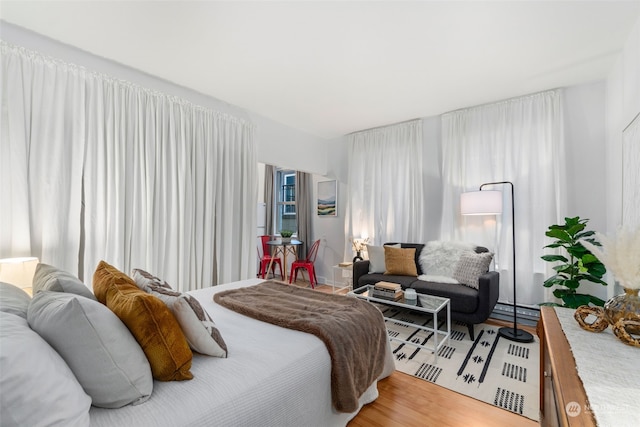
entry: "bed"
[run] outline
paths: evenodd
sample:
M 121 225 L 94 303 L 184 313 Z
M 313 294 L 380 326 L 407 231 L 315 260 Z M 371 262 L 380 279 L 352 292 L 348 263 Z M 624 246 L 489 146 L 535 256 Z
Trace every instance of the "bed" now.
M 252 279 L 190 292 L 210 314 L 226 341 L 229 351 L 228 358 L 210 357 L 194 354 L 191 370 L 195 379 L 188 381 L 154 382 L 152 395 L 146 403 L 115 409 L 90 408 L 91 427 L 122 426 L 152 426 L 156 427 L 199 426 L 345 426 L 358 412 L 341 413 L 332 408 L 330 375 L 331 363 L 328 351 L 322 341 L 313 335 L 279 327 L 252 319 L 220 306 L 212 300 L 216 292 L 259 284 L 261 279 Z M 360 398 L 360 406 L 376 400 L 378 394 L 375 381 Z M 384 366 L 380 379 L 388 376 L 395 368 L 388 342 Z

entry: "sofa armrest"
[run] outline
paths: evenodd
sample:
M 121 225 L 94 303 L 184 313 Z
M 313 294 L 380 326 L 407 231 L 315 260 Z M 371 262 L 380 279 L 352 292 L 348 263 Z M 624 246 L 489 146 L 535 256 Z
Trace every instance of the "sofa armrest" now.
M 489 271 L 480 276 L 479 280 L 478 299 L 479 297 L 478 306 L 478 310 L 476 314 L 480 320 L 478 323 L 483 322 L 490 316 L 498 300 L 499 294 L 499 273 L 495 271 Z
M 362 261 L 358 261 L 353 263 L 353 272 L 352 276 L 353 284 L 353 288 L 354 290 L 360 287 L 358 284 L 358 281 L 361 276 L 368 274 L 369 270 L 370 260 L 364 260 Z

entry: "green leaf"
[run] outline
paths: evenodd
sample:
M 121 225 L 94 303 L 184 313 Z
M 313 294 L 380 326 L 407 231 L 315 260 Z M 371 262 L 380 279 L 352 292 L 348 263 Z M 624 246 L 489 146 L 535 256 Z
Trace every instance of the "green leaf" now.
M 554 285 L 561 285 L 565 278 L 562 277 L 557 275 L 554 275 L 543 282 L 543 286 L 548 287 L 550 287 Z
M 580 284 L 579 280 L 571 279 L 564 281 L 564 286 L 565 286 L 571 289 L 577 289 L 580 285 Z
M 599 298 L 592 295 L 590 295 L 590 299 L 591 303 L 597 306 L 604 306 L 605 302 L 605 301 Z
M 586 225 L 582 223 L 577 223 L 579 224 L 574 224 L 569 227 L 566 231 L 572 238 L 586 227 Z
M 545 233 L 546 236 L 560 240 L 562 242 L 570 242 L 572 241 L 571 237 L 566 231 L 559 229 L 551 229 Z
M 553 291 L 553 295 L 557 298 L 561 298 L 562 300 L 565 296 L 570 294 L 574 292 L 568 289 L 556 289 Z
M 568 262 L 568 260 L 565 256 L 561 255 L 543 255 L 541 258 L 546 261 L 552 262 L 557 261 Z
M 577 308 L 583 305 L 588 305 L 591 300 L 591 296 L 583 294 L 572 294 L 570 295 L 566 295 L 562 298 L 566 306 L 570 308 Z
M 577 240 L 581 240 L 593 235 L 595 235 L 595 232 L 593 231 L 587 231 L 576 234 L 574 237 Z M 587 240 L 592 240 L 590 239 L 585 239 Z

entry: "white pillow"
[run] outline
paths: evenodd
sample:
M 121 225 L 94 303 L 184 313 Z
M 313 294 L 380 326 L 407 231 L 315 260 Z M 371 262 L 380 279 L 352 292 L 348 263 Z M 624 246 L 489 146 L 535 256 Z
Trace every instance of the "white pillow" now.
M 386 271 L 385 256 L 384 246 L 392 247 L 396 248 L 400 248 L 401 246 L 399 243 L 394 245 L 389 245 L 379 246 L 367 245 L 367 251 L 369 262 L 369 274 L 379 273 L 383 273 Z
M 30 329 L 24 318 L 5 312 L 0 312 L 0 390 L 0 415 L 3 427 L 46 426 L 88 427 L 90 423 L 89 411 L 91 404 L 91 399 L 84 391 L 63 359 L 37 333 Z
M 0 311 L 14 314 L 23 317 L 25 320 L 27 316 L 27 310 L 31 297 L 24 291 L 16 286 L 6 283 L 0 282 Z
M 27 318 L 30 326 L 56 350 L 66 362 L 84 389 L 91 397 L 93 406 L 108 408 L 119 408 L 129 404 L 138 404 L 147 400 L 152 393 L 153 383 L 150 365 L 142 349 L 124 323 L 108 308 L 99 302 L 74 294 L 49 291 L 41 291 L 32 300 L 29 306 Z
M 464 253 L 474 253 L 476 245 L 471 243 L 452 241 L 430 241 L 424 247 L 420 255 L 419 260 L 422 271 L 425 275 L 436 276 L 441 276 L 453 278 L 453 274 L 460 257 Z
M 212 356 L 227 358 L 227 346 L 214 322 L 198 301 L 193 296 L 174 291 L 168 283 L 141 269 L 133 269 L 132 277 L 139 288 L 161 300 L 169 309 L 177 320 L 191 349 L 199 353 Z
M 97 301 L 91 290 L 85 284 L 72 274 L 53 266 L 42 263 L 38 263 L 33 279 L 33 294 L 35 295 L 41 291 L 51 291 L 77 294 L 93 300 Z

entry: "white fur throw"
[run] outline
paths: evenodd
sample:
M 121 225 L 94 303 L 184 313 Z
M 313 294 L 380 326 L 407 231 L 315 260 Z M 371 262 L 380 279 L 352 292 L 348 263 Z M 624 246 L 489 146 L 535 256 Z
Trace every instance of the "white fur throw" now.
M 454 241 L 430 241 L 424 247 L 419 258 L 420 265 L 423 273 L 428 276 L 442 276 L 452 278 L 458 262 L 463 253 L 474 252 L 476 245 L 471 243 Z M 451 283 L 458 283 L 456 281 Z

